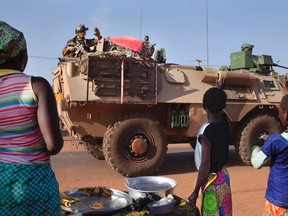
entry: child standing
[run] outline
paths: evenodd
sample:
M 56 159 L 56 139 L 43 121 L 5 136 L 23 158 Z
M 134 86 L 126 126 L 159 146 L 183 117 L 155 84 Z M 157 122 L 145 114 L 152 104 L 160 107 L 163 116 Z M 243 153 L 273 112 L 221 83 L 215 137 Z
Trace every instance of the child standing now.
M 227 216 L 232 216 L 232 203 L 230 183 L 230 177 L 225 165 L 227 163 L 229 150 L 229 125 L 227 120 L 223 114 L 223 110 L 226 106 L 227 95 L 222 89 L 214 87 L 206 91 L 203 98 L 203 107 L 207 115 L 207 123 L 201 127 L 198 133 L 195 151 L 195 164 L 198 170 L 198 177 L 193 192 L 189 197 L 189 201 L 192 205 L 196 205 L 197 200 L 200 188 L 202 189 L 202 206 L 201 211 L 203 216 L 207 215 L 212 216 L 220 215 Z
M 264 216 L 288 216 L 288 151 L 288 131 L 287 129 L 281 134 L 276 134 L 270 135 L 261 148 L 257 145 L 253 146 L 252 151 L 251 163 L 255 168 L 259 169 L 266 162 L 269 157 L 271 157 L 270 166 L 270 171 L 269 175 L 268 184 L 265 197 L 266 201 L 264 209 Z M 283 124 L 286 129 L 288 125 L 288 95 L 285 95 L 282 99 L 280 103 L 279 114 L 279 118 Z

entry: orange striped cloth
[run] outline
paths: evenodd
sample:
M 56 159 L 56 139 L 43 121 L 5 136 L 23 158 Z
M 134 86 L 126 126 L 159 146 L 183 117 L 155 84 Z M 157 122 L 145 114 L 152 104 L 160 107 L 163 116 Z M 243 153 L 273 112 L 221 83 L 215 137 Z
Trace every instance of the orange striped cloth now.
M 288 210 L 287 208 L 279 207 L 273 204 L 266 200 L 265 206 L 264 209 L 264 216 L 287 216 L 288 214 Z

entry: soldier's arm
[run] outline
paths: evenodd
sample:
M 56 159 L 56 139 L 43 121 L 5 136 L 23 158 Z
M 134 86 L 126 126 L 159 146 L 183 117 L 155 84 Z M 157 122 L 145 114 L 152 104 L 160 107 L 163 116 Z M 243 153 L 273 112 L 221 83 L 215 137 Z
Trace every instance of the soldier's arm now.
M 94 34 L 96 37 L 96 38 L 98 41 L 102 39 L 102 37 L 99 29 L 97 27 L 95 28 L 94 29 Z
M 75 51 L 76 47 L 75 49 L 75 44 L 71 39 L 65 44 L 67 45 L 63 48 L 62 53 L 63 56 L 67 56 L 71 54 L 70 53 Z

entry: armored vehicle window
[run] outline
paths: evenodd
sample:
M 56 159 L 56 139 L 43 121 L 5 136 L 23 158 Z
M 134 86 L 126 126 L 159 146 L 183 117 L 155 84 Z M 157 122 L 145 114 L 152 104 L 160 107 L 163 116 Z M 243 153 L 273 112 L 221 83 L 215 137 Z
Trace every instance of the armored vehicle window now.
M 273 80 L 263 80 L 263 81 L 265 88 L 276 88 L 275 84 Z

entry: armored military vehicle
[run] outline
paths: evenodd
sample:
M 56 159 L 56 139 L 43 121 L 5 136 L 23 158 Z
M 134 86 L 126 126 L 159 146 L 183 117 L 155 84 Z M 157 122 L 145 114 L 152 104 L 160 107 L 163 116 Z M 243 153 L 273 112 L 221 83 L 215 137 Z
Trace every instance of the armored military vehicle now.
M 279 103 L 284 93 L 278 74 L 273 69 L 274 64 L 271 57 L 266 55 L 254 56 L 251 51 L 243 50 L 231 54 L 231 64 L 227 70 L 221 70 L 209 67 L 179 65 L 156 61 L 155 59 L 166 59 L 162 56 L 155 58 L 142 56 L 138 53 L 127 49 L 105 49 L 103 45 L 94 53 L 87 53 L 78 58 L 62 58 L 53 74 L 53 88 L 57 101 L 59 116 L 64 127 L 77 142 L 85 144 L 89 152 L 97 159 L 105 159 L 110 167 L 124 176 L 128 177 L 152 174 L 164 162 L 169 143 L 189 143 L 194 146 L 198 130 L 206 120 L 206 115 L 202 108 L 202 96 L 208 88 L 216 86 L 223 88 L 229 98 L 224 112 L 230 122 L 231 136 L 231 145 L 234 145 L 239 157 L 244 164 L 250 165 L 251 148 L 255 141 L 265 135 L 279 133 L 283 129 L 278 117 Z

